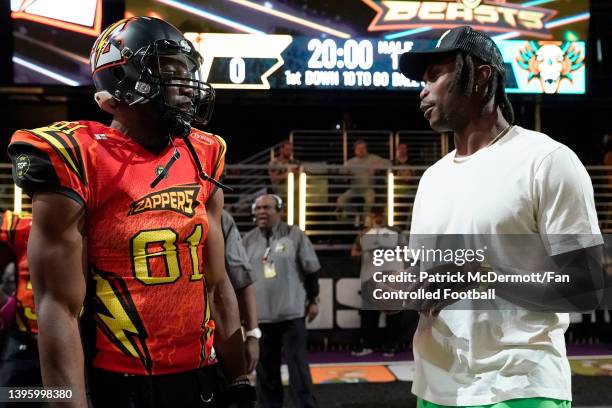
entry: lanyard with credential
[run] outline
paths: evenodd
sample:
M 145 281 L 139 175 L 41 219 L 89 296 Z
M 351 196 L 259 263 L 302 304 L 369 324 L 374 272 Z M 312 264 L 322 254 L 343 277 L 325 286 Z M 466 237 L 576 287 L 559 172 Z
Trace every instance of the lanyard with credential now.
M 270 279 L 275 278 L 277 275 L 275 268 L 274 263 L 270 258 L 269 260 L 271 250 L 270 239 L 267 235 L 267 247 L 262 258 L 263 265 L 264 279 Z

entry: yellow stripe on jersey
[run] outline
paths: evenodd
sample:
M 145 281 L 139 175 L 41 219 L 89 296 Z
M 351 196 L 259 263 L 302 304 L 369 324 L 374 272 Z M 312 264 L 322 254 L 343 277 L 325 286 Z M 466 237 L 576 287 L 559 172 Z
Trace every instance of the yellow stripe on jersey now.
M 214 330 L 214 326 L 211 326 L 209 323 L 211 319 L 211 311 L 207 291 L 206 283 L 204 283 L 205 303 L 205 312 L 204 321 L 201 327 L 204 329 L 201 352 L 200 353 L 200 366 L 204 363 L 209 356 L 207 354 L 207 348 L 208 340 L 213 336 Z
M 7 210 L 4 215 L 3 226 L 7 234 L 7 239 L 12 243 L 14 238 L 13 233 L 14 229 L 13 227 L 13 223 L 14 215 L 12 211 L 8 210 Z
M 146 342 L 147 334 L 125 283 L 121 278 L 113 274 L 94 269 L 93 277 L 95 281 L 95 297 L 99 303 L 94 309 L 97 326 L 107 338 L 113 344 L 126 355 L 134 358 L 138 358 L 147 372 L 151 373 L 152 361 Z
M 215 138 L 216 138 L 219 143 L 219 150 L 216 161 L 214 165 L 212 170 L 211 175 L 213 178 L 217 179 L 221 176 L 217 172 L 224 157 L 227 149 L 226 143 L 223 138 L 217 135 L 211 135 Z
M 78 150 L 77 142 L 69 134 L 63 130 L 58 130 L 58 126 L 50 126 L 31 130 L 29 131 L 47 142 L 55 149 L 71 171 L 76 174 L 79 179 L 86 185 L 85 173 L 83 163 Z M 57 134 L 58 131 L 64 133 L 69 139 L 72 142 L 73 146 L 69 146 L 67 142 L 62 137 Z
M 28 328 L 27 327 L 22 320 L 22 319 L 19 313 L 18 312 L 15 316 L 15 321 L 20 332 L 28 332 Z
M 98 317 L 101 321 L 109 330 L 112 335 L 115 344 L 121 348 L 125 353 L 135 358 L 139 358 L 140 354 L 128 333 L 135 335 L 139 335 L 139 331 L 135 326 L 114 292 L 113 288 L 108 281 L 96 273 L 94 277 L 96 284 L 96 292 L 97 296 L 108 311 L 108 315 L 98 313 Z

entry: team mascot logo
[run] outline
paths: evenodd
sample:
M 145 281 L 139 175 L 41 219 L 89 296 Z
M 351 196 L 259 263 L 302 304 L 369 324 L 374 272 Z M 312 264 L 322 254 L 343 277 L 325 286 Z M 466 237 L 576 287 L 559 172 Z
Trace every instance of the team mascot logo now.
M 529 41 L 519 52 L 517 59 L 519 66 L 529 72 L 528 83 L 535 79 L 539 80 L 544 93 L 549 94 L 553 94 L 557 93 L 563 80 L 567 80 L 573 83 L 573 78 L 572 73 L 580 69 L 584 66 L 584 61 L 585 57 L 583 52 L 576 44 L 568 42 L 552 41 Z
M 130 20 L 125 19 L 114 23 L 105 30 L 98 38 L 92 50 L 90 57 L 90 62 L 92 73 L 102 68 L 109 67 L 115 65 L 123 64 L 126 60 L 119 47 L 121 46 L 123 40 L 114 37 L 125 28 L 129 21 Z

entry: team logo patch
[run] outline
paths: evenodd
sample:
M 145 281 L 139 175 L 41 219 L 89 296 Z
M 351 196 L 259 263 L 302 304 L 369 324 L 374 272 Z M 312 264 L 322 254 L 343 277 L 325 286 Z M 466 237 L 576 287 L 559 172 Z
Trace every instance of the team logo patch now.
M 160 191 L 149 194 L 132 203 L 128 212 L 128 216 L 140 214 L 149 211 L 172 211 L 183 215 L 190 218 L 194 217 L 196 207 L 201 204 L 196 200 L 200 190 L 200 186 L 196 185 L 185 185 L 173 187 Z
M 30 167 L 30 160 L 28 156 L 26 155 L 21 155 L 17 157 L 15 167 L 16 165 L 16 174 L 19 179 L 23 179 L 27 173 Z

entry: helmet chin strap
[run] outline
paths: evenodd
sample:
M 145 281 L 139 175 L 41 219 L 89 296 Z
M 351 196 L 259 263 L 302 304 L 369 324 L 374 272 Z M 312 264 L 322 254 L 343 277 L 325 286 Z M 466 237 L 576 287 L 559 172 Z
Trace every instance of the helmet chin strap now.
M 191 130 L 191 126 L 190 123 L 175 113 L 170 111 L 165 111 L 162 118 L 167 128 L 169 135 L 183 138 L 188 136 Z
M 157 176 L 150 185 L 151 188 L 155 188 L 162 180 L 168 176 L 169 171 L 172 166 L 181 156 L 172 139 L 172 135 L 182 138 L 185 142 L 187 148 L 196 166 L 200 179 L 209 182 L 218 187 L 224 190 L 233 191 L 233 190 L 208 175 L 204 170 L 196 151 L 189 138 L 191 127 L 190 123 L 186 121 L 177 115 L 165 115 L 164 120 L 167 124 L 169 142 L 173 145 L 174 151 L 169 160 Z
M 174 150 L 172 155 L 169 160 L 161 170 L 153 181 L 151 182 L 150 187 L 155 188 L 161 181 L 167 177 L 172 166 L 181 156 L 173 141 L 173 136 L 185 138 L 189 135 L 191 128 L 191 124 L 175 113 L 167 110 L 162 113 L 162 119 L 166 126 L 167 134 L 169 143 L 172 145 Z

